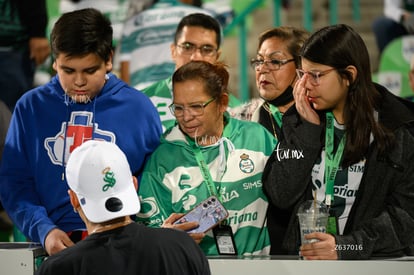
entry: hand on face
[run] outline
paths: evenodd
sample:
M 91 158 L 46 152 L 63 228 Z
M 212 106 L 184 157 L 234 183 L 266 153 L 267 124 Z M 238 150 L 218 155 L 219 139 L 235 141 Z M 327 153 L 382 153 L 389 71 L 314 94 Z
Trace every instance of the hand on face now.
M 318 125 L 320 124 L 320 120 L 318 115 L 314 109 L 312 107 L 311 102 L 310 102 L 307 94 L 306 83 L 308 77 L 310 77 L 306 74 L 304 74 L 302 78 L 297 81 L 294 86 L 293 94 L 296 106 L 296 108 L 301 117 L 305 120 L 311 123 Z

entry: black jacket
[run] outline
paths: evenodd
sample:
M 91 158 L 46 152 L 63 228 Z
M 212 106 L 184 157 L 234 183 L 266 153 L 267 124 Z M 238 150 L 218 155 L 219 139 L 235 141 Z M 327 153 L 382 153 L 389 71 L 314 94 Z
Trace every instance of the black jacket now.
M 386 257 L 396 257 L 406 255 L 413 255 L 414 250 L 414 105 L 410 102 L 399 98 L 393 95 L 381 86 L 376 85 L 382 96 L 382 104 L 379 110 L 379 122 L 393 131 L 396 141 L 396 147 L 380 159 L 375 143 L 371 143 L 371 147 L 367 156 L 364 172 L 357 194 L 342 235 L 335 235 L 336 243 L 340 248 L 344 244 L 353 249 L 338 250 L 339 259 L 366 259 L 377 256 Z M 312 191 L 311 172 L 314 164 L 322 151 L 325 125 L 315 125 L 301 120 L 294 105 L 285 114 L 283 118 L 283 135 L 275 151 L 269 159 L 263 174 L 263 185 L 271 203 L 277 207 L 290 212 L 290 220 L 282 246 L 290 254 L 297 254 L 300 241 L 298 223 L 296 214 L 299 203 L 312 198 Z M 280 158 L 281 152 L 288 152 L 297 158 Z

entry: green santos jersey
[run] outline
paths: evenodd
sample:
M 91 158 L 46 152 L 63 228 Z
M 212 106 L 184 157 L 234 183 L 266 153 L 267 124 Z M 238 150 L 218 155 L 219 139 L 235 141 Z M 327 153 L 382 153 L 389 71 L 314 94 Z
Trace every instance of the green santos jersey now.
M 266 221 L 266 214 L 268 202 L 262 188 L 262 173 L 268 158 L 274 149 L 276 142 L 275 138 L 263 127 L 258 123 L 247 121 L 243 121 L 231 118 L 225 113 L 225 126 L 222 137 L 218 138 L 213 145 L 205 146 L 196 143 L 182 132 L 177 125 L 164 133 L 159 146 L 150 158 L 144 170 L 139 186 L 139 194 L 141 202 L 141 210 L 137 217 L 137 221 L 152 227 L 161 227 L 164 220 L 174 213 L 186 213 L 211 195 L 216 195 L 230 214 L 223 223 L 231 226 L 239 255 L 269 255 L 270 244 Z M 210 229 L 200 244 L 206 255 L 218 255 L 212 232 Z M 214 187 L 205 180 L 195 155 L 195 150 L 200 150 L 212 179 Z
M 143 89 L 142 92 L 148 96 L 158 110 L 164 133 L 166 129 L 168 129 L 176 124 L 176 120 L 173 114 L 169 110 L 169 105 L 172 104 L 172 77 L 169 78 L 156 82 L 149 86 Z M 230 94 L 229 97 L 229 108 L 233 108 L 242 104 L 234 95 Z

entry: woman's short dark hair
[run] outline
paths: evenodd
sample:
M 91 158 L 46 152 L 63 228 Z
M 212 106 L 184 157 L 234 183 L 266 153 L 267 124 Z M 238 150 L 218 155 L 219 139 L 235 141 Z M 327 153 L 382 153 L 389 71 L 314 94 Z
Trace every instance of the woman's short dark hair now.
M 228 93 L 229 74 L 224 63 L 220 62 L 214 64 L 204 61 L 192 61 L 178 68 L 173 75 L 172 79 L 173 87 L 175 83 L 182 82 L 189 80 L 193 80 L 200 81 L 204 86 L 206 92 L 213 97 L 217 98 L 224 93 Z

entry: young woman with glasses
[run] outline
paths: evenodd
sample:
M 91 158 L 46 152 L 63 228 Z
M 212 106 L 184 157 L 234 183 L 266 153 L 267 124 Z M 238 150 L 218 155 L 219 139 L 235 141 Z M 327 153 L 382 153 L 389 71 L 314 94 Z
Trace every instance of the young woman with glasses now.
M 171 111 L 177 120 L 177 125 L 165 132 L 160 145 L 151 157 L 144 171 L 139 190 L 142 207 L 137 219 L 150 226 L 157 227 L 166 226 L 189 230 L 199 225 L 196 223 L 172 224 L 182 216 L 173 213 L 186 213 L 212 195 L 218 198 L 230 214 L 223 223 L 204 233 L 189 233 L 199 244 L 207 255 L 227 254 L 250 255 L 255 254 L 268 255 L 270 246 L 266 223 L 267 199 L 263 192 L 261 180 L 263 168 L 276 143 L 274 136 L 260 125 L 256 123 L 234 119 L 226 112 L 229 100 L 228 88 L 229 74 L 223 63 L 212 64 L 205 61 L 192 61 L 180 67 L 172 76 L 173 90 L 173 102 L 170 106 Z M 233 236 L 234 244 L 220 248 L 220 237 L 230 237 Z
M 375 256 L 394 257 L 413 254 L 414 250 L 414 116 L 412 103 L 395 96 L 385 88 L 372 82 L 368 51 L 360 35 L 347 25 L 341 24 L 322 28 L 311 35 L 301 50 L 301 68 L 297 70 L 300 80 L 295 84 L 293 93 L 296 104 L 283 115 L 283 134 L 266 166 L 263 177 L 263 184 L 272 204 L 279 208 L 289 210 L 291 214 L 289 226 L 282 245 L 290 254 L 299 254 L 307 259 L 368 259 Z M 330 208 L 330 219 L 326 233 L 310 233 L 305 238 L 319 240 L 308 244 L 300 245 L 299 228 L 296 213 L 299 205 L 306 200 L 321 200 Z

